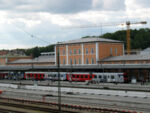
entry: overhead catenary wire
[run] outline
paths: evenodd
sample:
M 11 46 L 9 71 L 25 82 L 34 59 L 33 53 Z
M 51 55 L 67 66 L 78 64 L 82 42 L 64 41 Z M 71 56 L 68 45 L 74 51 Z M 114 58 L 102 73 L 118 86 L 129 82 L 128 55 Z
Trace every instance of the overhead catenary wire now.
M 45 43 L 49 45 L 51 43 L 38 37 L 26 31 L 22 28 L 14 24 L 13 24 L 16 28 L 22 31 L 29 36 L 34 39 L 38 39 L 37 40 Z

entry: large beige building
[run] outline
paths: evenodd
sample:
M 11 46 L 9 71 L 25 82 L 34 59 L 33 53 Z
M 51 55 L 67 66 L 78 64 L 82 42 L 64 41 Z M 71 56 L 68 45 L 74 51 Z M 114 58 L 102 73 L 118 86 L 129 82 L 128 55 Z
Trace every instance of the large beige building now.
M 84 38 L 62 42 L 58 43 L 55 47 L 55 61 L 57 64 L 57 52 L 59 47 L 60 59 L 60 64 L 63 65 L 85 65 L 83 64 L 89 65 L 93 65 L 98 63 L 98 61 L 99 61 L 112 56 L 118 56 L 123 55 L 124 51 L 124 46 L 123 42 L 114 40 L 107 39 L 101 38 L 95 38 L 89 37 L 91 38 Z

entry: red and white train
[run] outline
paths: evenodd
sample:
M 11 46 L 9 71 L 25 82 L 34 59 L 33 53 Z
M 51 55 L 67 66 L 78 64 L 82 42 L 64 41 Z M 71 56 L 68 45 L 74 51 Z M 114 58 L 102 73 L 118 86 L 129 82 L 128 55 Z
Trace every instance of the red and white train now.
M 128 77 L 126 73 L 112 72 L 106 72 L 92 73 L 76 72 L 71 73 L 65 72 L 60 72 L 60 80 L 63 81 L 77 81 L 82 82 L 89 81 L 97 83 L 103 82 L 120 83 L 129 82 Z M 54 81 L 58 80 L 58 72 L 33 72 L 17 73 L 12 73 L 14 72 L 9 73 L 3 72 L 5 73 L 0 73 L 0 78 L 3 79 L 17 79 L 34 80 L 54 80 Z

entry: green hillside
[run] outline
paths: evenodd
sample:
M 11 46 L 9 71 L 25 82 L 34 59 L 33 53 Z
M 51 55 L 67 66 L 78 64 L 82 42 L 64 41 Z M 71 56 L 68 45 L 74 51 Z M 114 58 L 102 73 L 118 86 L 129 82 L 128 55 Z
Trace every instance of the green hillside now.
M 143 28 L 138 30 L 134 29 L 136 30 L 131 30 L 130 34 L 131 36 L 130 35 L 131 45 L 131 49 L 144 49 L 148 47 L 150 47 L 150 29 L 148 28 Z M 124 41 L 125 45 L 125 49 L 126 47 L 126 31 L 124 30 L 120 30 L 122 31 L 117 31 L 113 33 L 107 33 L 102 36 L 103 37 L 105 38 L 117 40 Z

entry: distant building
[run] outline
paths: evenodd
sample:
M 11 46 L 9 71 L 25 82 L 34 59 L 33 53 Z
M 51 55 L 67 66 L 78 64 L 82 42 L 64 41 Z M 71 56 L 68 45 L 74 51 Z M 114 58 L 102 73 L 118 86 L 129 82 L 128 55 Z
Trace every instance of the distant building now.
M 18 49 L 13 49 L 15 50 L 0 50 L 0 56 L 7 56 L 5 55 L 10 56 L 26 56 L 24 52 L 23 51 Z
M 116 56 L 120 56 L 124 54 L 124 45 L 122 41 L 110 40 L 111 39 L 98 38 L 94 37 L 90 37 L 88 38 L 84 38 L 73 40 L 68 41 L 64 42 L 60 42 L 59 44 L 56 44 L 55 49 L 55 59 L 57 64 L 57 52 L 59 47 L 60 55 L 60 64 L 63 65 L 90 65 L 97 64 L 99 61 L 109 57 Z
M 4 56 L 8 54 L 8 51 L 4 50 L 1 50 L 0 52 L 0 56 Z
M 24 58 L 16 60 L 15 60 L 6 64 L 11 65 L 31 65 L 29 66 L 33 65 L 31 66 L 38 65 L 55 65 L 55 56 L 54 52 L 44 52 L 46 53 L 41 53 L 41 56 L 38 57 L 33 59 L 32 58 L 28 59 L 22 59 Z
M 130 55 L 116 56 L 104 59 L 98 62 L 101 64 L 146 64 L 150 63 L 150 54 L 146 54 L 140 55 L 142 54 L 139 54 L 135 55 Z
M 7 56 L 0 56 L 0 65 L 7 65 L 11 62 L 21 59 L 31 59 L 31 57 L 29 56 L 9 56 L 5 55 Z
M 148 48 L 147 48 L 140 52 L 141 55 L 146 55 L 144 54 L 149 55 L 150 55 L 150 47 Z

